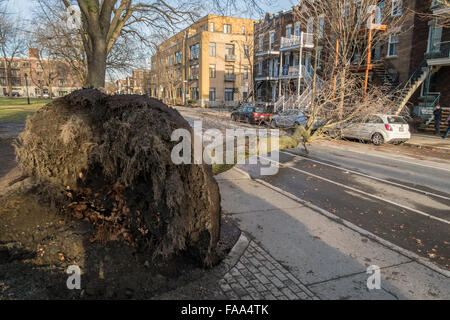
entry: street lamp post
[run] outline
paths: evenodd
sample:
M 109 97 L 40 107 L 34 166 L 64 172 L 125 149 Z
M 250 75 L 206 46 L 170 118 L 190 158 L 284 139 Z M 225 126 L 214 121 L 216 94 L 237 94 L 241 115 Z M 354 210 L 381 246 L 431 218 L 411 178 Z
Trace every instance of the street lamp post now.
M 28 74 L 26 73 L 24 74 L 26 85 L 27 99 L 28 105 L 30 105 L 30 101 L 28 87 L 28 80 L 27 82 Z

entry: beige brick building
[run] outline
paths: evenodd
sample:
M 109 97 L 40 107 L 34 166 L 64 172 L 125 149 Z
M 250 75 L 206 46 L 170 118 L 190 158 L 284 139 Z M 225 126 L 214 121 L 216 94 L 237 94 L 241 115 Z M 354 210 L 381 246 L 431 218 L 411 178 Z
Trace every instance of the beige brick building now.
M 231 106 L 236 105 L 241 101 L 247 100 L 253 91 L 253 44 L 254 20 L 213 15 L 208 15 L 159 45 L 156 54 L 152 57 L 150 79 L 152 96 L 164 100 L 169 103 L 183 104 L 188 102 L 195 103 L 201 106 Z

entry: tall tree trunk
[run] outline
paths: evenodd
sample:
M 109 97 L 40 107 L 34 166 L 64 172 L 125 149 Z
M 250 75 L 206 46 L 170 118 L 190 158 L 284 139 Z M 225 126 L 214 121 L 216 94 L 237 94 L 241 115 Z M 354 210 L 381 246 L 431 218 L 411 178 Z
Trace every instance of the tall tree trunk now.
M 7 63 L 6 76 L 6 77 L 8 92 L 9 97 L 12 97 L 12 77 L 11 66 L 11 62 Z
M 92 50 L 87 51 L 87 66 L 88 66 L 86 83 L 88 87 L 99 88 L 105 88 L 106 65 L 107 55 L 107 50 L 106 41 L 103 39 L 95 39 L 92 44 Z

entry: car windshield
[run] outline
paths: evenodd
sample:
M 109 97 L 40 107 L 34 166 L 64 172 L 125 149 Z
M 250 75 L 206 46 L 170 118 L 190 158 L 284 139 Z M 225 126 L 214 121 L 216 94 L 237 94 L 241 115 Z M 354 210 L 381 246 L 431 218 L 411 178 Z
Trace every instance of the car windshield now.
M 255 112 L 258 113 L 264 113 L 264 108 L 255 108 Z
M 407 123 L 403 117 L 397 116 L 388 116 L 387 119 L 389 124 L 407 124 Z

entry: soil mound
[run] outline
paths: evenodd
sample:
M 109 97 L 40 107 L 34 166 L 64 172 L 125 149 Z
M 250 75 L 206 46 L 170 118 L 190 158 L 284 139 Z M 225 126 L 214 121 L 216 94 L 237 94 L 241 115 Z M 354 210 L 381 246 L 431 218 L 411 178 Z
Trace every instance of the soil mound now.
M 23 171 L 43 185 L 41 192 L 62 208 L 64 212 L 80 220 L 89 221 L 95 226 L 96 234 L 91 240 L 102 242 L 121 240 L 152 253 L 154 257 L 188 256 L 208 266 L 218 262 L 217 245 L 220 234 L 220 193 L 209 165 L 174 165 L 170 157 L 173 147 L 179 142 L 170 140 L 174 129 L 183 128 L 192 131 L 190 126 L 177 111 L 156 100 L 141 96 L 109 96 L 95 90 L 80 90 L 50 103 L 36 112 L 27 122 L 15 145 L 18 162 Z

